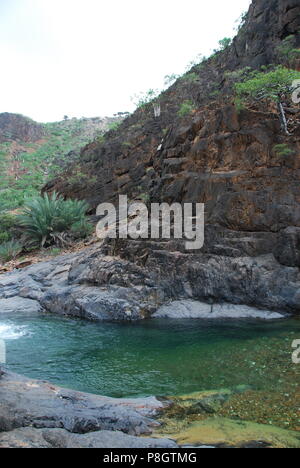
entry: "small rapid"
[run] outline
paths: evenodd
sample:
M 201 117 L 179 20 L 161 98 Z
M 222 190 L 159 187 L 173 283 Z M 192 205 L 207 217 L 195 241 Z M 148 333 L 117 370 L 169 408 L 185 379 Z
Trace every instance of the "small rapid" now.
M 1 323 L 0 321 L 0 340 L 16 340 L 28 334 L 28 328 L 25 326 L 18 326 L 12 323 L 6 323 L 8 322 Z

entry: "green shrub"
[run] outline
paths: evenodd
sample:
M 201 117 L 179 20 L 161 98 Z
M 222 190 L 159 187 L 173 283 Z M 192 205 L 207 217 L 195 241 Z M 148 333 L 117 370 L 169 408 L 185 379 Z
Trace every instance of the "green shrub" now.
M 16 223 L 16 217 L 8 213 L 4 212 L 0 213 L 0 244 L 11 240 L 12 238 L 12 232 L 11 232 Z
M 240 15 L 240 16 L 235 22 L 237 26 L 235 28 L 237 32 L 239 32 L 245 24 L 248 16 L 248 10 L 244 12 Z
M 53 248 L 51 249 L 50 249 L 48 253 L 49 253 L 50 256 L 57 256 L 61 253 L 61 249 L 59 248 Z
M 115 131 L 120 127 L 121 123 L 122 122 L 111 122 L 113 123 L 109 124 L 109 130 L 114 131 Z
M 97 178 L 95 177 L 91 177 L 91 176 L 87 174 L 82 172 L 81 170 L 76 168 L 77 169 L 74 169 L 73 175 L 67 178 L 68 183 L 72 185 L 76 185 L 82 183 L 89 183 L 91 184 L 96 182 L 97 180 Z
M 85 220 L 85 214 L 88 208 L 87 202 L 76 200 L 66 200 L 54 193 L 49 197 L 46 193 L 44 197 L 39 197 L 28 202 L 25 206 L 23 212 L 19 217 L 19 224 L 24 227 L 28 237 L 32 241 L 42 246 L 59 242 L 63 243 L 63 238 L 61 234 L 68 232 L 75 223 Z
M 292 93 L 294 89 L 293 84 L 295 80 L 300 79 L 300 72 L 279 66 L 272 71 L 266 72 L 257 72 L 253 74 L 252 78 L 235 85 L 238 99 L 246 99 L 259 102 L 264 101 L 272 101 L 277 104 L 279 118 L 282 130 L 286 135 L 290 135 L 288 127 L 288 121 L 286 117 L 283 105 L 284 100 L 292 97 Z
M 9 230 L 15 226 L 16 222 L 16 216 L 12 215 L 8 213 L 3 212 L 1 213 L 0 214 L 0 229 L 1 231 L 5 231 Z
M 194 110 L 194 106 L 192 101 L 184 101 L 181 105 L 179 111 L 178 110 L 178 115 L 181 117 L 183 117 L 189 114 Z
M 139 196 L 139 197 L 143 202 L 144 204 L 148 204 L 150 200 L 150 196 L 149 193 L 141 193 Z
M 236 97 L 234 103 L 236 108 L 238 112 L 239 113 L 246 108 L 246 104 L 244 99 Z
M 296 36 L 295 35 L 291 35 L 287 37 L 286 37 L 277 48 L 277 51 L 281 59 L 284 60 L 292 61 L 295 59 L 300 57 L 300 49 L 296 48 L 297 42 Z
M 293 154 L 294 154 L 294 150 L 293 150 L 286 144 L 278 144 L 273 147 L 273 149 L 277 156 L 282 157 L 287 157 Z
M 103 135 L 101 135 L 97 137 L 96 140 L 98 144 L 102 144 L 106 141 L 106 137 Z
M 194 72 L 190 72 L 190 73 L 185 74 L 182 78 L 184 81 L 194 83 L 192 82 L 196 82 L 199 78 L 198 74 Z
M 22 246 L 20 243 L 13 241 L 7 241 L 9 242 L 5 242 L 0 245 L 0 258 L 1 262 L 5 263 L 15 258 L 20 254 L 22 250 Z
M 164 78 L 164 85 L 165 87 L 169 87 L 175 83 L 180 77 L 180 75 L 176 74 L 169 74 L 171 75 L 166 75 Z
M 237 83 L 235 86 L 238 98 L 250 98 L 256 100 L 270 99 L 276 102 L 279 102 L 282 95 L 291 94 L 293 81 L 300 78 L 300 72 L 279 66 L 275 70 L 266 73 L 262 72 L 256 72 L 252 78 L 241 83 Z
M 161 92 L 157 89 L 149 89 L 148 91 L 139 93 L 131 98 L 133 102 L 136 106 L 138 108 L 144 108 L 148 104 L 154 102 L 158 97 L 160 93 Z
M 11 240 L 11 236 L 9 232 L 4 231 L 0 231 L 0 244 L 2 244 L 3 243 Z
M 226 49 L 231 45 L 233 39 L 226 37 L 221 40 L 219 40 L 219 49 L 217 50 L 215 50 L 215 52 L 222 51 Z
M 224 77 L 225 75 L 225 78 L 231 81 L 236 82 L 245 81 L 245 80 L 250 78 L 252 73 L 257 73 L 253 71 L 251 67 L 243 67 L 245 68 L 238 69 L 231 72 L 225 72 Z
M 94 229 L 94 226 L 85 219 L 83 219 L 71 225 L 71 232 L 76 239 L 83 239 L 91 235 Z

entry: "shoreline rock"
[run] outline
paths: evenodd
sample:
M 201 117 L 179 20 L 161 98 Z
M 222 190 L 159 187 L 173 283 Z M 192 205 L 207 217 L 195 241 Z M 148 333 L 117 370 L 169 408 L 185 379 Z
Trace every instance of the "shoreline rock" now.
M 38 429 L 27 427 L 13 430 L 13 431 L 0 433 L 0 448 L 112 448 L 178 448 L 178 445 L 172 440 L 165 438 L 145 438 L 128 435 L 121 432 L 104 431 L 100 431 L 83 434 L 77 434 L 71 433 L 63 429 Z
M 38 429 L 47 428 L 62 428 L 70 432 L 81 434 L 100 430 L 119 431 L 132 435 L 151 434 L 153 428 L 160 424 L 152 418 L 169 405 L 168 401 L 163 402 L 154 397 L 130 399 L 118 399 L 70 390 L 56 386 L 48 382 L 31 379 L 4 370 L 0 378 L 0 432 L 7 432 L 22 427 L 30 426 Z
M 271 320 L 284 319 L 284 315 L 276 312 L 260 310 L 256 308 L 243 305 L 225 304 L 218 304 L 208 305 L 210 304 L 189 300 L 184 300 L 180 301 L 175 301 L 160 307 L 152 317 L 155 318 L 183 319 L 207 319 L 211 320 L 226 319 L 252 319 Z
M 118 399 L 75 391 L 59 387 L 45 381 L 39 381 L 8 372 L 0 370 L 0 448 L 19 448 L 174 448 L 178 447 L 176 443 L 168 438 L 140 437 L 152 434 L 153 428 L 161 425 L 153 418 L 161 411 L 169 405 L 168 401 L 162 402 L 153 397 L 130 399 Z
M 106 255 L 105 247 L 97 245 L 76 253 L 57 257 L 48 261 L 35 264 L 23 269 L 0 275 L 0 313 L 28 312 L 37 313 L 42 311 L 94 321 L 133 321 L 158 317 L 177 318 L 230 319 L 248 318 L 263 319 L 279 319 L 300 309 L 300 274 L 296 274 L 295 268 L 284 268 L 288 275 L 284 283 L 277 286 L 278 276 L 272 269 L 276 263 L 274 259 L 262 257 L 246 267 L 247 259 L 234 259 L 234 265 L 230 263 L 235 272 L 231 278 L 226 272 L 221 277 L 221 264 L 232 260 L 221 257 L 207 261 L 200 254 L 195 256 L 178 253 L 176 259 L 172 253 L 150 251 L 149 263 L 143 267 L 132 261 Z M 263 277 L 267 274 L 277 279 L 273 286 L 277 291 L 274 295 L 267 285 L 263 291 Z M 252 284 L 250 292 L 241 275 L 245 273 L 247 277 L 254 274 L 258 279 L 257 285 Z M 257 302 L 253 304 L 254 290 L 259 285 L 261 296 L 257 295 Z M 169 268 L 172 272 L 169 276 L 163 275 L 163 270 Z M 132 247 L 129 241 L 128 249 Z M 216 265 L 220 271 L 215 271 Z M 299 289 L 297 281 L 299 276 Z M 212 265 L 214 270 L 210 271 Z
M 172 411 L 172 401 L 160 401 L 154 397 L 130 399 L 117 399 L 79 392 L 58 387 L 47 382 L 31 379 L 5 371 L 0 373 L 0 448 L 170 448 L 189 447 L 194 448 L 208 447 L 212 448 L 225 447 L 249 447 L 300 448 L 300 436 L 297 432 L 247 421 L 235 420 L 217 416 L 218 409 L 230 396 L 232 392 L 225 390 L 196 393 L 176 398 L 187 405 L 186 410 L 195 413 L 204 412 L 208 418 L 178 426 L 177 432 L 170 432 L 170 427 L 166 427 L 155 419 L 162 412 Z M 241 388 L 236 388 L 237 392 L 244 390 Z

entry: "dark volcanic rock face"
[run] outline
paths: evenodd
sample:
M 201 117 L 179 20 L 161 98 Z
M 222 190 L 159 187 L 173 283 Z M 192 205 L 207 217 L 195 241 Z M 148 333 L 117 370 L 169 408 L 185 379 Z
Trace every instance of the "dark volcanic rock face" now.
M 225 315 L 229 318 L 250 317 L 268 319 L 279 318 L 283 316 L 269 311 L 288 312 L 299 312 L 300 273 L 298 268 L 284 266 L 277 262 L 273 255 L 262 255 L 255 257 L 232 257 L 202 253 L 186 254 L 181 242 L 174 244 L 167 242 L 124 241 L 116 245 L 106 242 L 75 254 L 58 257 L 0 277 L 0 314 L 27 313 L 39 313 L 44 310 L 64 316 L 70 316 L 95 321 L 132 321 L 155 317 L 162 307 L 169 304 L 178 311 L 177 302 L 183 300 L 183 309 L 190 310 L 190 301 L 205 301 L 198 304 L 191 303 L 191 314 L 178 312 L 178 317 L 205 318 L 219 318 Z M 224 303 L 231 303 L 226 310 Z
M 21 115 L 8 113 L 2 113 L 0 116 L 0 143 L 11 141 L 34 142 L 41 139 L 46 133 L 43 125 L 37 123 L 28 118 Z
M 279 58 L 277 47 L 280 43 L 280 41 L 293 34 L 297 35 L 295 45 L 299 44 L 299 29 L 300 7 L 298 0 L 254 0 L 251 5 L 244 27 L 238 36 L 234 41 L 233 47 L 229 54 L 231 63 L 234 68 L 238 68 L 242 66 L 250 66 L 254 68 L 272 63 L 277 63 Z
M 284 39 L 291 38 L 291 47 L 300 48 L 300 8 L 298 0 L 253 0 L 243 25 L 230 47 L 191 69 L 194 78 L 183 77 L 160 96 L 161 117 L 155 120 L 152 105 L 137 110 L 134 114 L 125 120 L 117 132 L 111 131 L 104 142 L 94 142 L 82 150 L 82 171 L 93 178 L 97 177 L 97 181 L 87 185 L 86 180 L 75 185 L 66 183 L 65 176 L 49 184 L 45 190 L 58 189 L 68 196 L 75 196 L 87 199 L 93 208 L 104 200 L 114 199 L 117 193 L 126 193 L 133 197 L 146 191 L 154 196 L 158 179 L 162 185 L 170 185 L 169 177 L 160 181 L 165 159 L 171 159 L 167 164 L 172 173 L 182 173 L 187 164 L 198 176 L 198 185 L 202 186 L 204 174 L 223 166 L 228 173 L 230 168 L 221 164 L 219 158 L 223 155 L 223 163 L 228 161 L 228 156 L 237 167 L 246 165 L 246 169 L 259 167 L 280 166 L 270 159 L 273 146 L 281 141 L 282 137 L 274 110 L 270 112 L 244 112 L 240 117 L 232 105 L 233 92 L 228 73 L 248 67 L 256 69 L 263 65 L 280 64 L 300 69 L 300 62 L 296 58 L 291 62 L 281 49 Z M 196 110 L 188 116 L 181 118 L 177 113 L 181 103 L 186 100 L 194 100 Z M 299 153 L 299 125 L 296 125 L 295 137 L 297 141 L 291 140 L 292 147 Z M 178 182 L 173 191 L 173 198 L 180 199 L 182 184 Z M 299 168 L 298 164 L 287 160 L 287 164 L 292 169 Z M 168 156 L 164 151 L 157 150 L 163 140 L 162 150 L 169 148 Z M 223 98 L 216 102 L 214 95 L 217 91 Z M 194 142 L 192 154 L 188 152 L 191 142 Z M 207 139 L 215 141 L 213 146 Z M 298 112 L 296 123 L 300 121 Z M 192 163 L 197 157 L 197 164 Z M 72 175 L 72 167 L 68 172 Z
M 86 176 L 81 183 L 71 184 L 68 180 L 73 170 L 71 166 L 61 178 L 49 183 L 45 190 L 58 190 L 66 196 L 89 200 L 92 212 L 100 202 L 117 200 L 119 194 L 127 194 L 130 199 L 147 199 L 151 202 L 192 202 L 205 203 L 206 235 L 204 248 L 198 254 L 185 252 L 181 244 L 170 242 L 160 246 L 155 243 L 129 241 L 108 250 L 110 255 L 119 255 L 134 267 L 143 259 L 146 273 L 160 283 L 161 272 L 170 271 L 173 279 L 163 291 L 172 290 L 175 300 L 185 295 L 183 284 L 188 284 L 193 298 L 256 305 L 263 307 L 299 311 L 300 307 L 299 272 L 300 236 L 300 107 L 295 105 L 287 111 L 290 136 L 284 135 L 281 130 L 276 108 L 271 105 L 254 105 L 241 111 L 234 104 L 232 72 L 247 67 L 258 69 L 261 65 L 280 64 L 299 69 L 300 62 L 281 53 L 286 37 L 296 49 L 300 44 L 300 6 L 297 0 L 254 0 L 242 27 L 230 47 L 192 69 L 193 79 L 181 78 L 160 97 L 161 117 L 154 119 L 152 105 L 139 109 L 122 123 L 117 132 L 110 132 L 104 143 L 95 142 L 84 148 L 81 154 L 81 170 Z M 186 100 L 193 100 L 196 109 L 184 118 L 177 115 L 180 105 Z M 289 155 L 281 156 L 275 151 L 278 144 L 289 148 Z M 96 270 L 101 276 L 107 267 L 100 262 Z M 90 258 L 88 267 L 93 268 L 94 260 Z M 126 277 L 127 266 L 123 266 Z
M 300 276 L 299 269 L 281 265 L 272 255 L 261 255 L 256 257 L 215 255 L 202 253 L 187 254 L 182 246 L 166 242 L 124 241 L 112 249 L 121 257 L 121 261 L 112 257 L 103 257 L 103 253 L 110 252 L 109 244 L 96 254 L 82 258 L 72 264 L 69 275 L 69 281 L 74 285 L 95 285 L 102 287 L 109 287 L 115 297 L 126 297 L 129 302 L 136 300 L 140 306 L 140 315 L 151 316 L 161 305 L 179 299 L 202 301 L 211 304 L 215 304 L 225 302 L 233 304 L 243 304 L 264 309 L 293 312 L 300 312 Z M 232 317 L 240 317 L 238 307 Z

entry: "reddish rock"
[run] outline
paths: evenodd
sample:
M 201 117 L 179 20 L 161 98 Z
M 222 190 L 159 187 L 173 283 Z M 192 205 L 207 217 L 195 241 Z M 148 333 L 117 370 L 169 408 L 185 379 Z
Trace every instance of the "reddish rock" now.
M 85 179 L 75 185 L 67 181 L 74 171 L 71 165 L 62 177 L 49 183 L 44 190 L 61 192 L 67 197 L 87 199 L 93 212 L 98 204 L 107 201 L 117 201 L 119 194 L 127 194 L 130 199 L 139 199 L 145 194 L 150 202 L 203 202 L 206 206 L 206 239 L 202 253 L 219 256 L 219 261 L 232 262 L 225 276 L 230 278 L 235 258 L 247 258 L 250 265 L 259 255 L 271 255 L 277 262 L 267 261 L 268 271 L 283 267 L 299 268 L 300 249 L 298 231 L 300 227 L 300 107 L 289 102 L 286 107 L 294 111 L 288 112 L 290 136 L 284 135 L 281 130 L 276 108 L 266 103 L 239 110 L 234 106 L 233 79 L 228 78 L 231 72 L 247 67 L 258 68 L 263 65 L 280 64 L 297 68 L 297 61 L 292 62 L 279 51 L 283 40 L 292 35 L 293 47 L 300 47 L 300 1 L 284 0 L 253 0 L 244 24 L 230 47 L 214 56 L 200 66 L 195 66 L 191 71 L 197 74 L 197 80 L 180 79 L 160 97 L 162 114 L 158 120 L 154 118 L 152 106 L 139 109 L 122 123 L 117 132 L 109 133 L 104 143 L 94 142 L 82 150 L 82 171 L 94 181 L 89 185 Z M 243 292 L 239 292 L 237 302 L 252 303 L 255 293 L 244 277 Z M 289 296 L 289 307 L 300 310 L 299 295 L 296 286 L 292 293 L 285 289 L 281 297 Z M 181 104 L 186 100 L 194 101 L 196 110 L 182 118 L 178 114 Z M 231 299 L 219 283 L 216 288 L 211 284 L 214 299 Z M 121 253 L 133 262 L 137 261 L 137 252 L 132 252 L 129 241 Z M 283 143 L 291 150 L 288 156 L 279 156 L 275 147 Z M 281 286 L 272 280 L 268 291 L 276 296 Z M 171 241 L 166 250 L 171 253 L 174 245 Z M 164 265 L 165 270 L 172 268 L 172 262 Z M 138 247 L 145 253 L 150 246 Z M 202 291 L 198 297 L 210 296 Z M 269 303 L 261 298 L 260 305 Z M 151 253 L 152 245 L 148 259 L 155 258 Z

